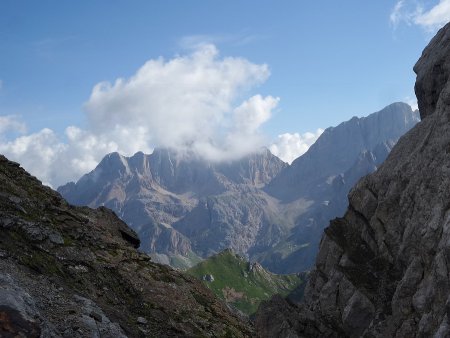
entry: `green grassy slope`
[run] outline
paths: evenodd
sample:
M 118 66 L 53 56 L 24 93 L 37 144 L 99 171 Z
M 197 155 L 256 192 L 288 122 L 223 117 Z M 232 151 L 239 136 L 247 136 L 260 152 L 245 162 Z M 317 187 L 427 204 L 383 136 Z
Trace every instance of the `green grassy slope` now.
M 273 295 L 278 293 L 286 297 L 291 291 L 304 282 L 297 274 L 285 275 L 279 275 L 273 274 L 265 270 L 257 263 L 250 264 L 241 257 L 235 254 L 230 250 L 226 250 L 201 262 L 186 272 L 202 280 L 204 275 L 213 275 L 214 281 L 203 281 L 205 285 L 213 291 L 216 295 L 243 312 L 250 315 L 256 311 L 261 301 L 269 299 Z

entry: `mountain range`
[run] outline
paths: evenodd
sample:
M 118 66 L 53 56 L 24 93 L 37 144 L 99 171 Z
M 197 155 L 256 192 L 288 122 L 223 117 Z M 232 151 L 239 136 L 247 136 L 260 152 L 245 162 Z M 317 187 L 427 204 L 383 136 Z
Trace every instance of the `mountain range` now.
M 143 247 L 137 234 L 111 210 L 102 206 L 95 209 L 70 205 L 57 193 L 36 179 L 15 163 L 0 155 L 0 337 L 7 337 L 315 337 L 449 337 L 450 329 L 450 22 L 433 38 L 414 67 L 417 77 L 415 88 L 421 120 L 405 104 L 394 104 L 380 112 L 363 119 L 353 119 L 327 131 L 305 155 L 288 166 L 266 152 L 242 160 L 224 164 L 207 164 L 190 154 L 175 154 L 165 149 L 153 156 L 139 153 L 131 158 L 109 154 L 96 169 L 76 183 L 66 185 L 60 191 L 73 194 L 85 202 L 122 206 L 116 212 L 135 209 L 145 222 L 148 211 L 155 210 L 153 223 L 136 223 L 134 227 L 142 231 L 153 226 L 175 236 L 183 236 L 189 251 L 195 256 L 204 231 L 215 232 L 215 228 L 202 227 L 198 233 L 189 237 L 176 225 L 200 206 L 200 200 L 218 200 L 224 209 L 232 202 L 223 196 L 239 197 L 246 192 L 250 202 L 242 207 L 236 202 L 231 210 L 211 209 L 210 225 L 226 214 L 230 223 L 253 202 L 252 195 L 273 203 L 259 208 L 268 215 L 272 212 L 292 211 L 275 215 L 281 223 L 258 227 L 256 236 L 274 240 L 277 231 L 258 233 L 264 229 L 282 229 L 279 238 L 294 244 L 296 240 L 312 243 L 315 232 L 326 217 L 314 219 L 314 213 L 333 205 L 345 205 L 344 200 L 323 199 L 327 192 L 339 193 L 349 189 L 348 204 L 342 215 L 328 222 L 322 234 L 319 250 L 305 287 L 301 284 L 293 291 L 304 298 L 275 296 L 261 303 L 252 322 L 228 306 L 211 291 L 220 292 L 230 302 L 238 296 L 223 284 L 210 288 L 187 274 L 154 262 L 137 247 Z M 261 275 L 272 278 L 257 262 L 248 263 L 228 250 L 203 261 L 193 274 L 201 274 L 207 282 L 218 281 L 237 284 Z M 414 125 L 401 139 L 372 130 L 361 133 L 367 123 L 396 130 L 396 120 L 403 131 Z M 231 223 L 228 228 L 217 230 L 223 243 L 233 243 L 236 237 L 222 238 L 223 232 L 233 234 L 235 224 Z M 240 220 L 246 225 L 255 224 L 254 213 L 249 212 Z M 375 170 L 350 188 L 350 182 L 363 172 Z M 354 150 L 339 155 L 333 151 L 344 145 Z M 158 217 L 174 217 L 175 223 L 160 222 Z M 264 259 L 271 256 L 248 246 Z M 171 199 L 179 202 L 177 207 L 165 203 Z M 290 254 L 305 252 L 306 245 Z M 197 182 L 214 182 L 218 185 L 202 185 Z M 197 162 L 200 171 L 189 169 Z M 234 274 L 227 274 L 225 269 L 234 268 Z M 273 169 L 261 172 L 265 164 Z M 309 214 L 308 226 L 302 220 Z M 245 237 L 243 243 L 254 243 Z M 271 254 L 278 252 L 275 244 Z M 388 151 L 385 161 L 379 164 Z
M 129 158 L 116 153 L 107 154 L 94 170 L 84 176 L 76 183 L 72 182 L 58 188 L 58 192 L 71 203 L 93 207 L 104 206 L 110 208 L 137 232 L 141 240 L 141 250 L 152 254 L 154 260 L 177 267 L 188 267 L 202 259 L 228 248 L 253 261 L 258 261 L 272 272 L 281 273 L 293 273 L 309 269 L 313 264 L 322 232 L 330 219 L 342 215 L 347 205 L 347 193 L 359 178 L 375 170 L 386 157 L 393 146 L 401 136 L 418 122 L 418 113 L 403 103 L 395 103 L 378 112 L 362 118 L 355 117 L 335 127 L 326 129 L 313 146 L 289 166 L 265 149 L 236 161 L 214 163 L 205 161 L 194 153 L 180 153 L 170 149 L 156 149 L 150 156 L 139 152 Z

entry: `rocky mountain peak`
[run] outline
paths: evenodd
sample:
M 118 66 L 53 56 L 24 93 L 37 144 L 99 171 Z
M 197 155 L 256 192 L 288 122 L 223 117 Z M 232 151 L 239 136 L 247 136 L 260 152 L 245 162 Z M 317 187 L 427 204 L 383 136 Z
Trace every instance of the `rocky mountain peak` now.
M 167 253 L 181 255 L 183 261 L 187 256 L 196 257 L 191 251 L 194 245 L 197 249 L 207 244 L 206 252 L 218 250 L 233 244 L 233 248 L 240 250 L 247 249 L 254 242 L 258 230 L 262 225 L 261 217 L 264 213 L 265 199 L 256 191 L 274 178 L 287 164 L 272 154 L 267 148 L 239 159 L 219 162 L 209 162 L 193 153 L 181 152 L 165 148 L 156 148 L 152 154 L 137 153 L 129 158 L 115 153 L 107 155 L 92 172 L 84 176 L 76 183 L 69 183 L 59 188 L 59 192 L 73 204 L 95 207 L 104 205 L 112 209 L 143 237 L 142 248 L 148 252 Z M 205 226 L 205 222 L 223 224 L 215 231 L 206 236 L 198 232 L 199 228 Z M 198 234 L 199 238 L 191 246 L 189 235 Z M 217 234 L 225 238 L 218 239 Z M 242 226 L 248 228 L 243 231 Z M 244 237 L 242 231 L 246 233 Z
M 100 174 L 109 176 L 114 175 L 124 176 L 125 175 L 130 174 L 130 170 L 127 159 L 116 151 L 105 156 L 102 160 L 97 166 L 98 170 L 95 174 L 90 177 L 94 180 L 100 176 Z
M 266 190 L 271 194 L 284 200 L 292 200 L 302 196 L 305 191 L 309 190 L 332 175 L 343 172 L 352 166 L 362 151 L 372 151 L 381 144 L 386 143 L 395 144 L 399 138 L 419 121 L 418 111 L 412 111 L 411 107 L 405 103 L 396 102 L 366 117 L 359 118 L 355 117 L 334 127 L 327 128 L 306 153 L 295 160 L 292 165 L 284 169 L 268 186 Z
M 222 162 L 215 165 L 218 171 L 226 177 L 236 183 L 240 184 L 242 183 L 254 186 L 261 187 L 267 184 L 283 169 L 288 166 L 287 164 L 271 153 L 269 149 L 265 148 L 253 153 L 239 160 Z
M 420 58 L 413 68 L 417 76 L 415 87 L 415 91 L 418 102 L 420 112 L 422 119 L 432 114 L 436 109 L 441 95 L 445 95 L 448 104 L 448 90 L 443 90 L 448 84 L 450 69 L 450 60 L 448 56 L 450 53 L 450 31 L 447 25 L 440 30 L 424 50 Z

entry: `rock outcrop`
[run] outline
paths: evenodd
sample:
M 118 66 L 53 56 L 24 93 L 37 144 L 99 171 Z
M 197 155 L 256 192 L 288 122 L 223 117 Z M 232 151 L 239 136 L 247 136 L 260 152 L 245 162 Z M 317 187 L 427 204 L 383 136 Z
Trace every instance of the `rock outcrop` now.
M 233 313 L 196 279 L 173 270 L 168 267 L 152 263 L 147 255 L 136 250 L 140 243 L 136 234 L 110 210 L 104 207 L 94 210 L 87 207 L 75 207 L 68 204 L 59 194 L 44 186 L 15 163 L 0 155 L 0 337 L 128 337 L 205 336 L 252 336 L 252 329 L 245 321 Z
M 450 337 L 450 84 L 450 24 L 446 24 L 431 41 L 414 68 L 417 75 L 416 92 L 423 121 L 401 138 L 384 163 L 376 172 L 360 180 L 349 194 L 349 206 L 344 217 L 333 220 L 323 236 L 315 266 L 305 291 L 304 303 L 299 306 L 276 299 L 262 307 L 256 324 L 262 337 L 270 328 L 271 336 L 374 337 Z M 277 323 L 270 322 L 271 314 L 280 318 Z

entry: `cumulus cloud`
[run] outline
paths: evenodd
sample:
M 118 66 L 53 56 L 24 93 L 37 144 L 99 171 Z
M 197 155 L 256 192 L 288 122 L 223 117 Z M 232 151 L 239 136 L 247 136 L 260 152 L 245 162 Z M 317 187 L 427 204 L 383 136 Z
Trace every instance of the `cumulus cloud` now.
M 239 132 L 248 133 L 252 134 L 265 122 L 270 119 L 271 115 L 271 111 L 277 106 L 279 99 L 269 96 L 264 98 L 260 95 L 256 95 L 245 101 L 238 107 L 234 111 L 235 128 Z
M 445 25 L 446 23 L 450 21 L 450 0 L 441 0 L 433 6 L 429 6 L 429 1 L 417 1 L 399 0 L 394 7 L 390 15 L 390 21 L 394 28 L 398 26 L 400 23 L 404 23 L 408 25 L 417 25 L 422 27 L 429 31 L 434 31 Z
M 56 135 L 51 129 L 43 129 L 40 132 L 25 136 L 19 137 L 12 141 L 0 143 L 0 152 L 10 158 L 20 162 L 23 167 L 29 169 L 33 174 L 38 176 L 45 184 L 49 185 L 53 175 L 53 171 L 57 169 L 52 165 L 55 161 L 56 157 L 63 151 L 64 145 L 59 143 Z
M 322 134 L 324 130 L 319 128 L 314 132 L 307 132 L 303 134 L 295 133 L 294 134 L 288 133 L 282 134 L 278 136 L 277 140 L 272 143 L 269 148 L 272 153 L 280 158 L 284 161 L 290 163 L 297 158 L 306 152 L 312 144 L 314 144 L 318 137 Z
M 117 79 L 113 84 L 105 82 L 95 86 L 89 99 L 85 106 L 92 130 L 111 139 L 115 139 L 124 153 L 131 153 L 139 149 L 144 150 L 155 145 L 179 149 L 194 148 L 206 142 L 218 147 L 222 144 L 221 134 L 233 131 L 233 106 L 241 93 L 265 81 L 269 75 L 268 65 L 257 65 L 241 58 L 218 58 L 218 50 L 212 45 L 203 45 L 190 55 L 178 57 L 167 61 L 163 59 L 151 60 L 139 69 L 135 75 L 128 79 Z M 241 115 L 254 114 L 254 106 L 259 103 L 264 111 L 258 113 L 269 115 L 273 105 L 260 103 L 268 101 L 258 96 L 251 103 L 239 110 Z M 248 132 L 251 128 L 253 134 L 258 128 L 247 124 Z M 226 149 L 229 154 L 237 149 Z M 260 123 L 256 120 L 249 122 Z
M 68 127 L 65 132 L 67 141 L 63 141 L 52 129 L 45 128 L 38 132 L 18 137 L 10 141 L 0 143 L 0 152 L 9 158 L 19 162 L 22 166 L 40 179 L 45 184 L 55 188 L 59 185 L 78 178 L 83 174 L 93 169 L 101 158 L 107 153 L 117 150 L 117 145 L 113 142 L 109 142 L 96 137 L 90 133 L 79 129 L 76 127 Z
M 116 151 L 126 155 L 131 155 L 138 151 L 151 152 L 154 147 L 167 147 L 181 151 L 193 151 L 209 160 L 217 161 L 238 158 L 263 146 L 266 140 L 259 130 L 261 125 L 269 119 L 279 100 L 271 96 L 254 95 L 246 99 L 242 96 L 264 82 L 270 74 L 267 64 L 255 64 L 240 57 L 220 57 L 215 45 L 203 44 L 189 54 L 166 60 L 162 58 L 148 60 L 132 77 L 116 79 L 113 83 L 102 82 L 95 85 L 88 100 L 83 106 L 88 123 L 85 131 L 72 125 L 66 129 L 64 137 L 60 137 L 48 129 L 1 144 L 0 151 L 15 160 L 43 180 L 55 187 L 70 180 L 78 179 L 82 174 L 92 169 L 107 152 Z M 13 118 L 0 122 L 0 131 L 13 127 L 19 128 Z
M 415 22 L 421 26 L 433 29 L 441 27 L 450 21 L 450 0 L 441 0 L 438 4 L 429 10 L 421 13 L 415 18 Z

